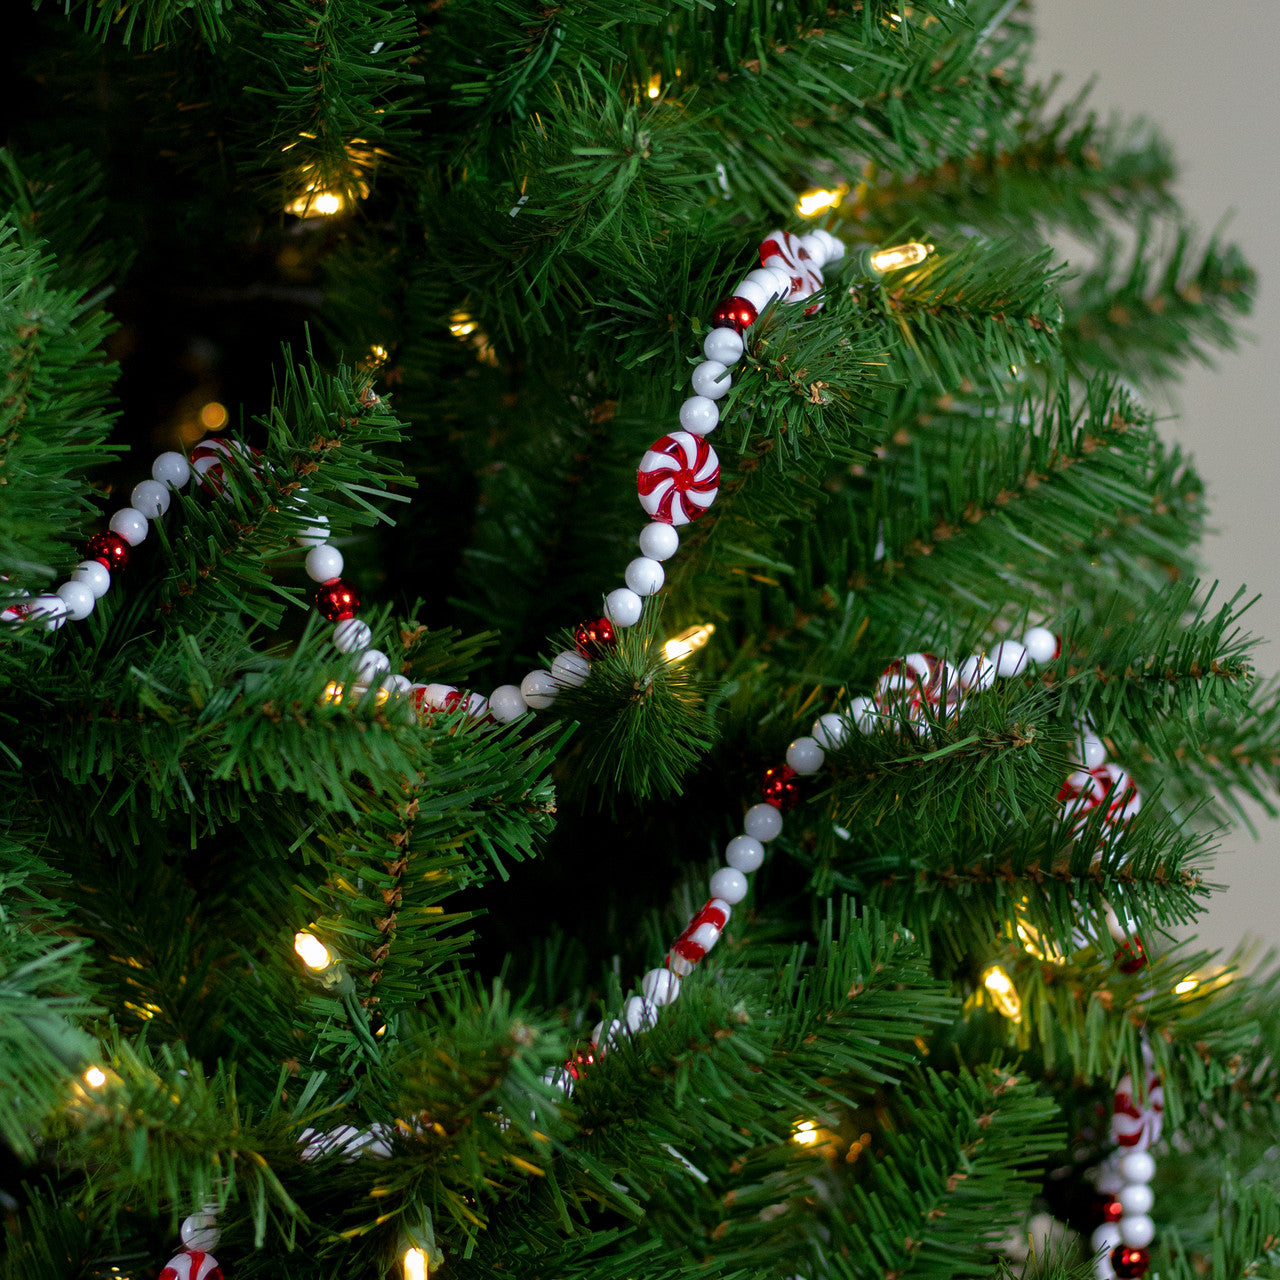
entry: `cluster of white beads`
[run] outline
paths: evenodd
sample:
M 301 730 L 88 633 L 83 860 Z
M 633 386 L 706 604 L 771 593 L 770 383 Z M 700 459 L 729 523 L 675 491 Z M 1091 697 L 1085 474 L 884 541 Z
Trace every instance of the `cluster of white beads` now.
M 93 612 L 97 602 L 111 587 L 111 574 L 99 559 L 85 559 L 78 564 L 68 580 L 59 585 L 53 593 L 39 595 L 23 606 L 0 609 L 0 621 L 13 622 L 25 617 L 36 619 L 48 630 L 56 630 L 66 622 L 83 620 Z M 130 506 L 120 508 L 110 518 L 108 528 L 132 548 L 146 540 L 150 521 L 161 517 L 169 508 L 172 490 L 181 490 L 191 476 L 191 467 L 183 454 L 167 451 L 157 456 L 151 467 L 152 479 L 140 481 L 132 490 Z

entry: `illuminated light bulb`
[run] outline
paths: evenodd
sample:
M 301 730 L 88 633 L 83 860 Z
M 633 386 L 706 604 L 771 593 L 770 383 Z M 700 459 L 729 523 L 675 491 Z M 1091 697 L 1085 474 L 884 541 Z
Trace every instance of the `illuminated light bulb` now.
M 404 1280 L 427 1280 L 429 1273 L 426 1254 L 422 1248 L 414 1247 L 407 1249 L 403 1258 L 403 1270 Z
M 221 403 L 214 401 L 205 404 L 199 411 L 199 419 L 202 426 L 207 430 L 213 431 L 222 428 L 227 423 L 229 416 L 226 407 Z
M 1016 924 L 1016 933 L 1026 952 L 1038 960 L 1056 965 L 1065 964 L 1066 958 L 1059 949 L 1032 925 L 1019 919 Z
M 100 1088 L 106 1083 L 107 1079 L 106 1073 L 100 1068 L 96 1066 L 92 1066 L 84 1072 L 83 1079 L 88 1086 L 94 1089 Z
M 1005 971 L 998 965 L 992 965 L 981 974 L 983 984 L 992 997 L 997 1008 L 1003 1015 L 1016 1022 L 1021 1020 L 1021 1001 L 1013 982 Z
M 1174 988 L 1174 993 L 1178 995 L 1183 995 L 1188 994 L 1196 990 L 1200 984 L 1198 979 L 1192 975 L 1177 983 Z
M 375 343 L 370 349 L 363 363 L 367 368 L 376 369 L 385 364 L 389 357 L 388 349 L 381 345 Z
M 467 312 L 459 310 L 450 315 L 450 332 L 456 337 L 462 338 L 468 336 L 477 330 L 477 323 Z
M 803 217 L 813 217 L 827 210 L 838 207 L 849 190 L 847 184 L 840 183 L 835 189 L 817 189 L 802 193 L 795 205 L 796 212 Z
M 329 681 L 326 685 L 321 696 L 321 701 L 327 704 L 336 705 L 342 703 L 344 692 L 344 685 L 336 681 Z
M 347 201 L 344 195 L 338 191 L 321 189 L 315 186 L 310 186 L 300 195 L 286 205 L 286 212 L 302 218 L 317 216 L 333 216 L 345 210 L 347 206 Z
M 916 265 L 924 261 L 934 246 L 913 242 L 878 250 L 870 255 L 870 265 L 875 271 L 882 274 L 889 271 Z
M 809 1120 L 797 1122 L 793 1128 L 792 1141 L 801 1146 L 809 1146 L 819 1142 L 820 1134 L 816 1122 Z
M 647 96 L 651 99 L 656 99 L 660 96 L 662 87 L 661 77 L 659 73 L 654 73 L 648 78 L 647 89 Z
M 715 632 L 715 625 L 708 623 L 690 627 L 668 640 L 663 646 L 663 658 L 668 663 L 677 663 L 704 646 Z
M 297 932 L 294 939 L 294 949 L 297 954 L 309 968 L 318 971 L 328 968 L 332 963 L 332 957 L 329 951 L 321 941 L 309 932 Z

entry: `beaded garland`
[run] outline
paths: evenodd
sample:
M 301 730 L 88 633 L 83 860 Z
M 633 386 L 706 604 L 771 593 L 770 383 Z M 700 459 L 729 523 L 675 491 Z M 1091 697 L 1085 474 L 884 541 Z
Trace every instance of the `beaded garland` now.
M 645 452 L 637 470 L 638 499 L 651 520 L 637 538 L 641 555 L 626 566 L 624 586 L 607 593 L 604 616 L 582 621 L 574 631 L 574 649 L 557 654 L 549 670 L 530 671 L 518 685 L 500 685 L 487 698 L 442 684 L 415 684 L 390 670 L 390 659 L 371 645 L 371 630 L 359 617 L 358 591 L 342 578 L 343 554 L 327 541 L 327 518 L 313 515 L 297 542 L 307 548 L 305 571 L 318 585 L 314 600 L 319 613 L 334 626 L 331 640 L 339 652 L 358 655 L 356 695 L 377 683 L 389 694 L 407 694 L 421 715 L 464 709 L 470 717 L 507 722 L 552 704 L 561 688 L 585 683 L 592 663 L 616 644 L 617 631 L 640 621 L 645 599 L 660 592 L 666 578 L 663 563 L 679 550 L 678 528 L 705 516 L 718 494 L 719 462 L 706 437 L 718 427 L 720 401 L 731 387 L 731 368 L 744 354 L 744 333 L 772 301 L 802 302 L 823 287 L 822 267 L 843 257 L 844 245 L 824 230 L 802 236 L 773 231 L 759 247 L 760 262 L 716 308 L 691 380 L 693 393 L 679 406 L 679 429 L 661 437 Z M 800 779 L 821 770 L 827 749 L 838 747 L 852 731 L 871 733 L 896 727 L 923 734 L 932 723 L 957 715 L 968 696 L 1057 656 L 1061 644 L 1051 631 L 1034 627 L 1020 641 L 1003 640 L 990 655 L 976 653 L 954 668 L 931 654 L 912 654 L 889 664 L 872 694 L 853 699 L 844 713 L 828 712 L 787 748 L 785 763 L 764 771 L 760 802 L 746 810 L 742 832 L 727 843 L 724 864 L 709 878 L 710 897 L 671 945 L 663 966 L 647 972 L 617 1019 L 593 1029 L 592 1047 L 547 1076 L 565 1091 L 619 1039 L 655 1025 L 659 1009 L 677 1000 L 682 981 L 716 944 L 764 857 L 765 845 L 782 833 L 783 815 L 801 800 Z M 197 444 L 190 457 L 163 452 L 131 494 L 131 505 L 112 514 L 107 531 L 88 539 L 84 558 L 57 591 L 28 600 L 9 600 L 0 611 L 0 621 L 34 620 L 51 630 L 88 616 L 149 530 L 194 473 L 202 489 L 227 499 L 224 464 L 235 453 L 253 466 L 261 451 L 216 436 Z M 1058 798 L 1079 831 L 1094 809 L 1106 805 L 1105 827 L 1120 827 L 1137 811 L 1141 798 L 1125 772 L 1106 762 L 1102 740 L 1087 731 L 1081 735 L 1081 768 L 1065 781 Z M 222 1272 L 209 1252 L 220 1236 L 208 1211 L 183 1222 L 184 1251 L 168 1262 L 159 1280 L 221 1280 Z M 1105 1222 L 1111 1254 L 1106 1275 L 1141 1277 L 1147 1266 L 1141 1207 L 1142 1170 L 1134 1163 L 1127 1187 L 1132 1209 L 1128 1231 Z M 1118 1141 L 1133 1148 L 1119 1163 L 1147 1160 L 1146 1147 L 1159 1136 L 1159 1117 L 1149 1120 L 1155 1082 L 1148 1090 L 1149 1110 L 1135 1114 L 1130 1093 L 1117 1092 Z M 1131 973 L 1146 963 L 1143 945 L 1108 915 L 1121 969 Z M 323 1142 L 307 1146 L 308 1159 L 331 1147 Z

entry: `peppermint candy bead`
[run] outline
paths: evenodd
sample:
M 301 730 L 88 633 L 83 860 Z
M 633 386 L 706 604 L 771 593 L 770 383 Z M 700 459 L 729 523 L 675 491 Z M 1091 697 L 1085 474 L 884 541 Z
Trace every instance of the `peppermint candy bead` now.
M 1128 1072 L 1118 1084 L 1114 1099 L 1111 1126 L 1112 1136 L 1119 1147 L 1126 1150 L 1146 1151 L 1160 1140 L 1163 1124 L 1164 1096 L 1160 1075 L 1148 1070 L 1146 1082 L 1146 1095 L 1143 1105 L 1139 1106 L 1135 1101 L 1132 1077 Z
M 676 431 L 656 441 L 644 455 L 638 471 L 637 482 L 641 505 L 655 521 L 678 526 L 694 521 L 704 515 L 714 501 L 718 490 L 719 466 L 717 455 L 706 441 L 685 431 Z
M 1078 836 L 1096 809 L 1104 808 L 1103 827 L 1109 832 L 1123 826 L 1141 809 L 1141 797 L 1126 771 L 1111 763 L 1105 763 L 1095 768 L 1075 771 L 1065 781 L 1058 794 L 1058 800 L 1062 803 L 1064 819 L 1075 818 L 1074 831 Z
M 791 285 L 784 299 L 793 302 L 803 300 L 819 290 L 824 283 L 819 265 L 798 237 L 788 232 L 779 230 L 770 233 L 760 246 L 760 259 L 763 266 L 779 268 L 787 274 Z
M 685 930 L 673 943 L 667 958 L 667 968 L 678 976 L 687 976 L 712 948 L 718 940 L 730 916 L 730 905 L 722 899 L 712 897 L 691 920 Z
M 209 437 L 196 445 L 190 454 L 191 468 L 199 479 L 202 487 L 229 501 L 231 496 L 226 490 L 226 478 L 225 465 L 228 459 L 236 455 L 249 461 L 261 457 L 261 451 L 237 440 L 220 437 Z
M 924 727 L 930 719 L 944 719 L 959 709 L 961 698 L 960 680 L 947 663 L 928 653 L 913 653 L 890 664 L 878 680 L 874 700 L 880 715 L 896 719 L 904 716 L 910 725 L 918 729 Z
M 158 1280 L 223 1280 L 223 1273 L 215 1258 L 211 1254 L 198 1250 L 186 1250 L 171 1259 L 160 1273 Z

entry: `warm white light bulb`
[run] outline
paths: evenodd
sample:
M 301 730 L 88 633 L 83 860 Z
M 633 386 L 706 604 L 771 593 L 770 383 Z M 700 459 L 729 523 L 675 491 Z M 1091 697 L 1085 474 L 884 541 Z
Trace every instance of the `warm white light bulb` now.
M 106 1073 L 96 1066 L 91 1066 L 84 1074 L 83 1079 L 88 1086 L 95 1089 L 100 1088 L 106 1083 L 107 1079 Z
M 326 969 L 332 962 L 332 956 L 322 942 L 312 934 L 305 932 L 295 933 L 294 950 L 308 967 L 315 970 Z
M 933 246 L 919 243 L 909 243 L 901 245 L 894 246 L 871 253 L 870 264 L 874 270 L 881 273 L 919 264 L 925 260 Z
M 1019 1021 L 1021 1017 L 1021 1001 L 1015 986 L 1007 973 L 999 965 L 993 965 L 983 972 L 982 981 L 1000 1012 L 1013 1021 Z
M 671 663 L 678 662 L 704 646 L 715 632 L 715 625 L 710 623 L 689 627 L 663 644 L 663 656 L 666 662 Z
M 403 1266 L 404 1280 L 427 1280 L 429 1274 L 425 1251 L 418 1247 L 412 1247 L 405 1252 L 403 1259 Z

